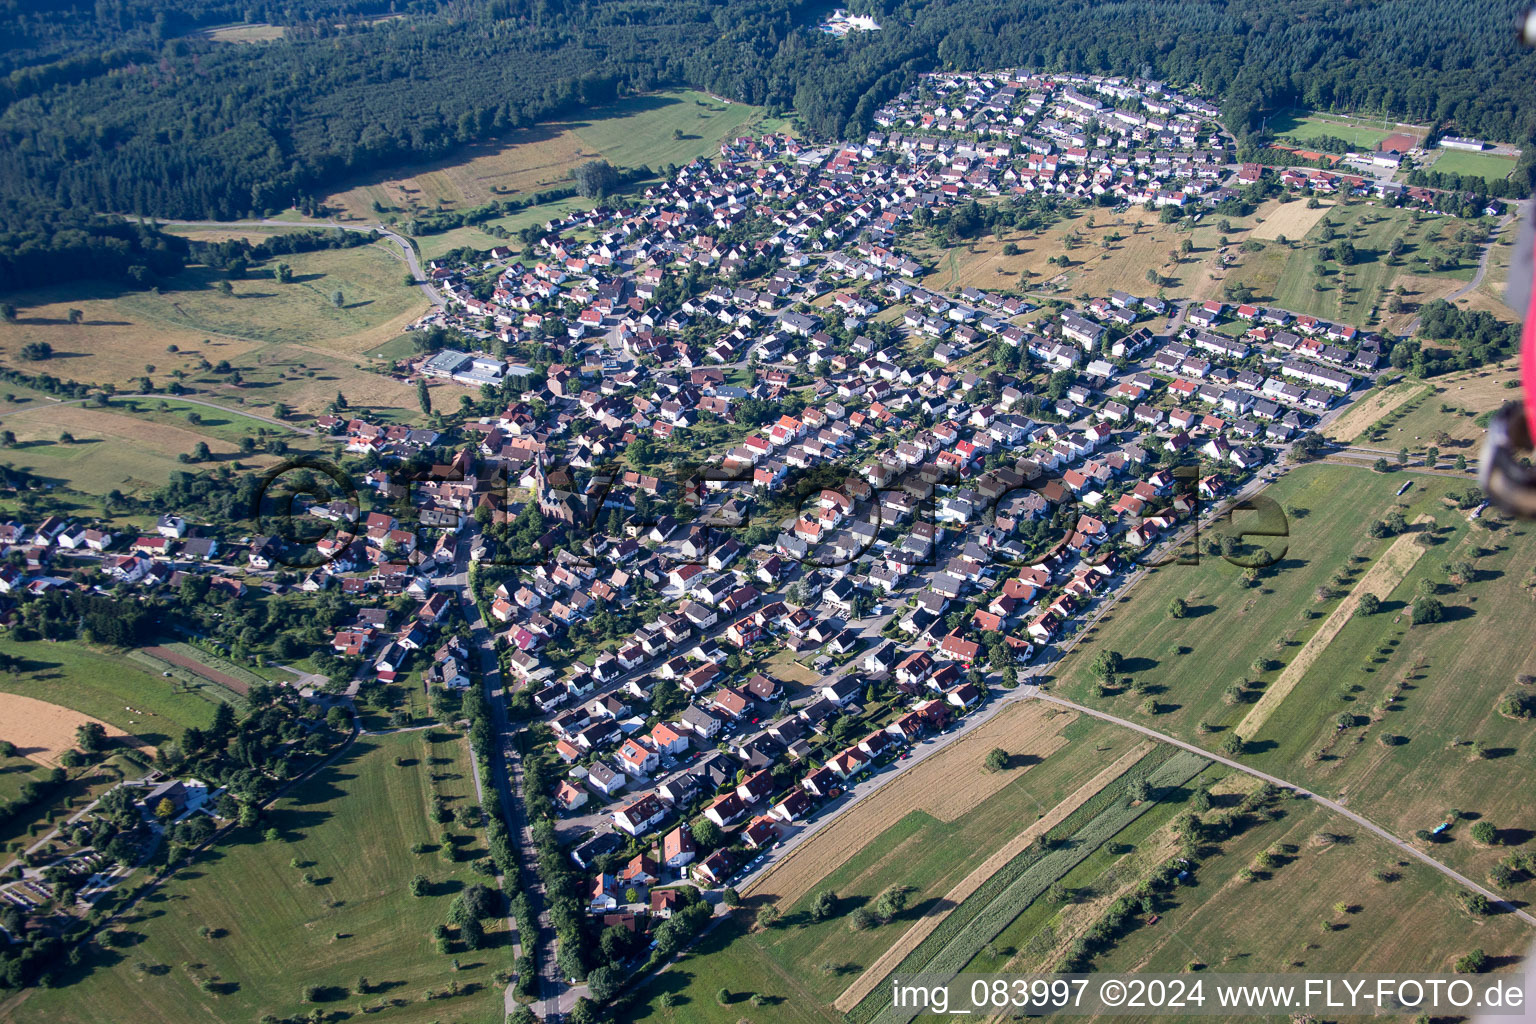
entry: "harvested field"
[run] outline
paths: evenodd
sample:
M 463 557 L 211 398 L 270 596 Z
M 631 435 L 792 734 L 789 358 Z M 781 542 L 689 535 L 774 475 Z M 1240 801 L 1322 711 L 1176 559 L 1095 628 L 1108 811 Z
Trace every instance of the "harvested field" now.
M 933 904 L 888 950 L 839 996 L 834 1005 L 840 1011 L 847 1013 L 884 981 L 885 977 L 935 929 L 949 913 L 971 895 L 988 879 L 1032 843 L 1037 837 L 1055 826 L 1148 753 L 1156 745 L 1149 741 L 1134 747 L 1002 847 L 950 890 L 943 899 Z
M 960 741 L 900 774 L 791 852 L 743 891 L 745 895 L 787 906 L 800 899 L 826 875 L 911 811 L 922 810 L 950 822 L 996 791 L 1027 776 L 1028 770 L 992 773 L 982 772 L 981 764 L 991 747 L 1002 745 L 1013 755 L 1032 754 L 1041 759 L 1064 744 L 1058 733 L 1079 716 L 1050 715 L 1048 709 L 1034 703 L 1019 703 L 1001 712 Z M 960 785 L 967 778 L 975 785 Z
M 141 739 L 98 719 L 59 705 L 11 693 L 0 693 L 0 721 L 5 723 L 0 738 L 15 744 L 18 754 L 45 765 L 54 766 L 62 754 L 75 746 L 75 731 L 79 726 L 93 722 L 102 725 L 111 739 L 134 747 L 149 748 Z
M 1423 392 L 1423 385 L 1416 382 L 1404 382 L 1369 394 L 1356 401 L 1344 414 L 1333 421 L 1323 430 L 1324 436 L 1337 441 L 1352 441 L 1379 419 Z
M 1283 235 L 1289 239 L 1301 239 L 1327 214 L 1334 204 L 1320 201 L 1317 208 L 1309 210 L 1307 202 L 1298 200 L 1281 204 L 1252 230 L 1249 237 L 1262 240 L 1273 240 Z
M 1414 566 L 1426 549 L 1416 543 L 1417 530 L 1401 534 L 1334 610 L 1324 624 L 1312 636 L 1297 655 L 1281 672 L 1235 728 L 1236 734 L 1251 740 L 1280 703 L 1292 691 L 1354 614 L 1362 597 L 1369 593 L 1384 601 Z M 1421 527 L 1432 519 L 1429 515 L 1422 515 L 1414 521 Z

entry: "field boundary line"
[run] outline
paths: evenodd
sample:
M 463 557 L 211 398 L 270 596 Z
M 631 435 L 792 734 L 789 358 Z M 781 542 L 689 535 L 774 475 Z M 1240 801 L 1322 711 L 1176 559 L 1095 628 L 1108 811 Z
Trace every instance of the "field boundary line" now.
M 1015 740 L 1020 735 L 1015 718 L 1031 714 L 1027 700 L 999 705 L 997 712 L 966 733 L 952 738 L 940 750 L 893 775 L 830 818 L 740 889 L 743 896 L 766 895 L 787 906 L 811 891 L 816 882 L 863 847 L 873 838 L 908 813 L 921 812 L 940 821 L 946 821 L 931 807 L 932 791 L 924 790 L 921 795 L 909 795 L 900 787 L 911 786 L 915 773 L 925 770 L 934 771 L 937 764 L 952 765 L 955 759 L 980 744 L 992 744 L 1000 739 L 996 731 L 1008 725 Z M 813 850 L 834 841 L 843 843 L 844 851 L 835 858 L 832 868 L 824 869 L 798 888 L 768 890 L 770 880 L 799 882 L 791 871 Z M 848 830 L 863 830 L 870 815 L 880 815 L 878 826 L 870 836 L 856 835 L 843 839 Z M 1051 745 L 1048 754 L 1060 749 L 1059 734 L 1068 722 L 1063 722 L 1043 741 Z M 1052 719 L 1048 716 L 1042 724 L 1048 733 Z
M 834 1001 L 833 1007 L 844 1013 L 849 1012 L 877 987 L 891 971 L 984 882 L 1031 844 L 1037 837 L 1055 826 L 1158 746 L 1153 742 L 1140 742 L 1004 845 L 953 887 L 945 896 L 920 918 Z
M 1234 729 L 1236 734 L 1251 741 L 1279 705 L 1301 680 L 1353 615 L 1363 596 L 1368 593 L 1384 600 L 1416 564 L 1426 549 L 1415 543 L 1418 533 L 1414 531 L 1401 534 L 1334 610 L 1324 624 L 1307 642 Z M 1421 526 L 1433 519 L 1426 513 L 1415 519 L 1415 525 Z

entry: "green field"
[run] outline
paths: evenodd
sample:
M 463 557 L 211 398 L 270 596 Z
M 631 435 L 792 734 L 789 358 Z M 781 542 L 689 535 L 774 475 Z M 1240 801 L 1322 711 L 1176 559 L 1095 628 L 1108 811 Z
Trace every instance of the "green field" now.
M 741 103 L 726 103 L 690 89 L 657 97 L 645 96 L 621 101 L 602 110 L 602 115 L 571 125 L 577 135 L 617 167 L 649 166 L 657 172 L 667 164 L 684 165 L 699 156 L 716 156 L 722 140 L 751 131 L 761 114 L 761 108 Z
M 1307 466 L 1293 471 L 1264 493 L 1305 516 L 1292 515 L 1287 556 L 1250 589 L 1240 568 L 1206 557 L 1198 567 L 1173 565 L 1154 570 L 1063 664 L 1058 684 L 1064 696 L 1107 709 L 1214 750 L 1334 609 L 1338 598 L 1319 600 L 1319 588 L 1348 593 L 1391 542 L 1367 537 L 1364 526 L 1392 509 L 1396 487 L 1411 478 L 1414 486 L 1400 500 L 1409 521 L 1426 512 L 1438 518 L 1439 536 L 1373 615 L 1347 621 L 1255 736 L 1244 736 L 1253 766 L 1346 800 L 1402 836 L 1434 826 L 1451 806 L 1485 815 L 1516 838 L 1536 822 L 1518 794 L 1536 751 L 1531 724 L 1498 716 L 1493 706 L 1522 673 L 1536 672 L 1536 652 L 1508 638 L 1523 635 L 1531 597 L 1527 587 L 1536 541 L 1524 525 L 1471 532 L 1464 514 L 1445 506 L 1440 496 L 1467 486 L 1456 479 L 1332 466 Z M 1105 648 L 1122 654 L 1124 672 L 1156 700 L 1157 714 L 1142 709 L 1144 698 L 1120 685 L 1101 698 L 1090 663 Z M 1405 606 L 1426 576 L 1442 585 L 1438 598 L 1450 611 L 1447 622 L 1410 628 Z M 1455 839 L 1438 845 L 1434 855 L 1479 872 L 1500 856 Z M 1443 566 L 1462 557 L 1474 562 L 1477 580 L 1459 589 L 1447 584 Z M 1167 609 L 1175 596 L 1189 603 L 1189 615 L 1174 620 Z M 1339 714 L 1359 715 L 1359 724 L 1336 737 Z M 1244 686 L 1241 700 L 1231 704 L 1225 692 L 1233 684 Z M 1472 756 L 1473 739 L 1493 752 L 1487 759 Z M 1349 565 L 1357 553 L 1368 562 Z
M 146 321 L 193 331 L 261 342 L 311 345 L 324 350 L 356 352 L 358 336 L 383 340 L 386 325 L 396 327 L 426 308 L 420 290 L 404 285 L 406 266 L 392 242 L 380 241 L 363 246 L 288 255 L 254 267 L 244 279 L 232 281 L 233 295 L 224 295 L 217 287 L 223 275 L 195 265 L 182 273 L 161 295 L 144 292 L 125 293 L 117 304 Z M 281 285 L 270 276 L 277 262 L 287 263 L 293 269 L 293 280 Z M 337 290 L 343 295 L 340 307 L 333 302 Z
M 1247 705 L 1225 706 L 1222 691 L 1245 678 L 1271 680 L 1276 672 L 1257 673 L 1251 664 L 1257 656 L 1284 657 L 1275 642 L 1283 637 L 1299 646 L 1323 621 L 1335 602 L 1317 602 L 1316 594 L 1359 548 L 1374 558 L 1392 542 L 1365 536 L 1367 516 L 1384 516 L 1402 479 L 1350 467 L 1317 465 L 1295 468 L 1263 493 L 1291 510 L 1285 557 L 1265 572 L 1258 587 L 1247 587 L 1243 569 L 1204 553 L 1198 566 L 1173 564 L 1155 569 L 1089 632 L 1090 639 L 1061 663 L 1055 685 L 1065 697 L 1152 723 L 1160 730 L 1214 745 L 1221 741 L 1202 737 L 1197 727 L 1202 720 L 1218 728 L 1235 724 L 1247 712 Z M 1129 689 L 1107 698 L 1098 697 L 1092 661 L 1103 648 L 1121 653 L 1125 677 L 1146 684 L 1160 706 L 1157 715 L 1138 710 L 1143 698 Z M 1442 493 L 1451 483 L 1433 478 L 1404 497 L 1413 499 L 1406 516 L 1440 508 L 1431 493 Z M 1185 599 L 1189 610 L 1183 619 L 1171 619 L 1168 608 L 1174 597 Z M 1237 527 L 1248 521 L 1248 514 L 1238 514 Z
M 449 734 L 422 731 L 360 740 L 339 761 L 277 804 L 262 824 L 220 843 L 132 911 L 119 928 L 129 941 L 87 963 L 74 983 L 54 990 L 34 990 L 6 1019 L 90 1024 L 113 1019 L 182 1024 L 193 1019 L 250 1023 L 269 1013 L 285 1017 L 310 1012 L 302 996 L 309 985 L 328 987 L 318 1009 L 350 1015 L 388 1003 L 380 1020 L 420 1024 L 431 1021 L 489 1024 L 503 1020 L 503 994 L 491 975 L 512 965 L 504 921 L 485 921 L 490 947 L 477 952 L 455 947 L 448 956 L 433 949 L 431 930 L 447 918 L 452 893 L 479 879 L 470 862 L 485 853 L 479 832 L 460 848 L 459 860 L 449 863 L 436 851 L 413 855 L 413 842 L 435 846 L 444 827 L 430 822 L 430 794 L 436 789 L 456 807 L 474 794 L 466 742 Z M 418 871 L 432 880 L 432 895 L 413 899 L 406 885 Z M 282 842 L 262 841 L 261 832 L 270 825 L 283 833 Z M 429 1000 L 428 992 L 442 993 L 457 984 L 460 995 Z M 368 994 L 358 993 L 360 978 L 368 979 Z M 462 843 L 468 834 L 453 826 Z
M 109 401 L 106 408 L 152 423 L 187 428 L 224 442 L 237 443 L 244 437 L 274 434 L 290 438 L 294 435 L 291 429 L 230 410 L 189 403 L 172 398 L 156 398 L 116 398 Z M 195 416 L 199 422 L 192 423 L 188 414 Z
M 1301 144 L 1319 137 L 1330 136 L 1343 139 L 1363 150 L 1373 150 L 1396 129 L 1375 127 L 1372 122 L 1338 116 L 1288 112 L 1269 118 L 1268 127 L 1276 136 Z
M 35 762 L 20 756 L 0 757 L 0 806 L 16 798 L 27 782 L 43 778 L 47 771 Z M 5 739 L 4 733 L 0 733 L 0 739 Z
M 1532 931 L 1512 916 L 1473 918 L 1457 904 L 1458 887 L 1374 837 L 1340 828 L 1339 818 L 1307 802 L 1290 801 L 1279 804 L 1283 818 L 1260 822 L 1202 861 L 1194 888 L 1174 888 L 1157 924 L 1138 923 L 1095 961 L 1095 970 L 1179 973 L 1196 964 L 1212 970 L 1244 972 L 1447 971 L 1455 958 L 1479 946 L 1495 958 L 1524 952 Z M 1278 857 L 1280 864 L 1248 882 L 1237 876 L 1267 850 Z M 1059 937 L 1086 922 L 1068 909 L 1052 922 Z M 1347 842 L 1321 845 L 1313 838 L 1320 831 L 1349 834 Z M 1108 887 L 1102 878 L 1088 883 L 1094 892 Z M 1331 921 L 1335 930 L 1323 931 L 1322 921 Z M 1013 969 L 1034 970 L 1036 961 Z
M 1441 525 L 1451 527 L 1383 602 L 1381 612 L 1349 621 L 1251 742 L 1254 765 L 1347 801 L 1402 837 L 1436 827 L 1451 807 L 1484 817 L 1506 833 L 1505 845 L 1518 845 L 1536 837 L 1536 814 L 1527 798 L 1530 774 L 1536 762 L 1536 724 L 1498 715 L 1495 704 L 1507 692 L 1533 689 L 1516 682 L 1518 676 L 1536 673 L 1536 650 L 1512 638 L 1528 635 L 1536 536 L 1525 524 L 1470 530 L 1463 512 L 1437 510 Z M 1473 845 L 1465 823 L 1442 835 L 1432 849 L 1433 856 L 1479 879 L 1506 851 Z M 1422 579 L 1437 583 L 1448 621 L 1411 627 L 1406 609 Z M 1465 558 L 1475 567 L 1475 580 L 1459 588 L 1447 582 L 1446 563 Z M 1334 721 L 1341 712 L 1355 715 L 1357 725 L 1339 734 Z M 1490 750 L 1486 759 L 1472 753 L 1474 739 Z M 1518 890 L 1528 900 L 1534 887 L 1528 882 Z
M 1441 151 L 1429 169 L 1440 173 L 1478 176 L 1491 181 L 1507 177 L 1514 168 L 1519 158 L 1485 152 L 1481 153 L 1446 149 Z
M 1287 246 L 1271 240 L 1257 253 L 1240 253 L 1236 262 L 1223 273 L 1225 283 L 1243 283 L 1255 289 L 1257 301 L 1273 303 L 1296 313 L 1306 313 L 1363 327 L 1379 322 L 1388 314 L 1387 290 L 1396 287 L 1398 277 L 1413 275 L 1449 292 L 1452 283 L 1472 280 L 1476 259 L 1462 260 L 1455 234 L 1466 222 L 1450 217 L 1428 216 L 1358 200 L 1339 203 L 1299 241 L 1293 238 Z M 1353 265 L 1339 265 L 1323 250 L 1341 241 L 1349 241 L 1357 254 Z M 1438 271 L 1430 271 L 1427 260 L 1432 250 L 1451 262 Z M 1404 244 L 1395 266 L 1391 264 L 1389 249 L 1396 239 Z M 1439 297 L 1414 288 L 1416 302 Z M 1314 268 L 1320 263 L 1324 271 L 1319 275 Z
M 423 260 L 432 260 L 458 248 L 469 247 L 483 250 L 506 243 L 483 228 L 499 228 L 515 234 L 526 227 L 562 217 L 576 211 L 590 209 L 592 201 L 578 196 L 529 207 L 506 216 L 493 219 L 481 225 L 467 226 L 440 233 L 415 236 Z
M 135 667 L 115 651 L 98 650 L 81 642 L 61 643 L 38 641 L 22 643 L 8 637 L 0 638 L 0 652 L 23 659 L 22 672 L 0 674 L 0 690 L 68 707 L 127 731 L 153 746 L 177 738 L 187 726 L 205 727 L 211 723 L 216 701 L 199 693 L 183 693 L 179 685 Z

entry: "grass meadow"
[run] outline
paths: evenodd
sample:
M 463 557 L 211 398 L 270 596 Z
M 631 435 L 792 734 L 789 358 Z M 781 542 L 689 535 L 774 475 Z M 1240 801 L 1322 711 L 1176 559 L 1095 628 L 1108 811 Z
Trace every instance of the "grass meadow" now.
M 465 1024 L 498 1024 L 504 1017 L 502 991 L 491 975 L 512 965 L 504 921 L 485 921 L 489 948 L 438 953 L 430 936 L 434 926 L 446 921 L 452 895 L 478 879 L 470 861 L 484 855 L 483 834 L 448 825 L 458 844 L 458 859 L 450 862 L 437 850 L 444 827 L 431 822 L 431 795 L 441 792 L 452 809 L 474 798 L 466 740 L 440 729 L 359 739 L 339 761 L 278 802 L 258 827 L 234 832 L 140 904 L 119 924 L 120 944 L 83 966 L 81 977 L 66 988 L 33 992 L 6 1017 L 14 1021 L 87 1022 L 126 1020 L 179 1024 L 192 1020 L 253 1022 L 265 1014 L 302 1015 L 313 1009 L 350 1015 L 382 1006 L 382 1020 L 410 1024 L 449 1020 Z M 417 872 L 430 879 L 430 895 L 412 898 L 407 885 Z M 321 986 L 320 1002 L 306 1005 L 303 994 L 309 986 Z M 281 841 L 262 840 L 267 827 L 279 829 Z M 411 853 L 414 843 L 426 844 L 428 852 Z
M 138 669 L 118 655 L 80 642 L 66 644 L 43 641 L 19 642 L 8 637 L 0 638 L 0 652 L 23 660 L 20 673 L 0 673 L 0 690 L 68 707 L 132 733 L 152 746 L 178 738 L 187 726 L 205 727 L 211 723 L 217 701 L 198 693 L 184 693 L 173 682 Z
M 1286 557 L 1252 589 L 1244 584 L 1242 570 L 1217 558 L 1156 569 L 1062 665 L 1057 686 L 1066 697 L 1106 709 L 1214 750 L 1390 543 L 1368 538 L 1364 526 L 1398 505 L 1410 521 L 1427 512 L 1440 524 L 1436 541 L 1385 598 L 1378 614 L 1350 618 L 1248 743 L 1247 758 L 1255 767 L 1339 798 L 1403 836 L 1436 825 L 1449 807 L 1486 815 L 1515 840 L 1536 835 L 1536 820 L 1519 795 L 1536 751 L 1531 724 L 1497 715 L 1495 704 L 1521 674 L 1536 672 L 1536 652 L 1516 641 L 1529 615 L 1535 534 L 1523 524 L 1475 528 L 1442 497 L 1467 485 L 1451 478 L 1319 464 L 1294 470 L 1264 493 L 1292 511 Z M 1137 693 L 1120 685 L 1101 697 L 1090 665 L 1099 651 L 1118 650 L 1128 677 L 1143 685 L 1158 707 L 1152 714 Z M 1422 578 L 1436 583 L 1448 621 L 1411 627 L 1408 607 Z M 1499 853 L 1473 849 L 1455 830 L 1435 854 L 1477 873 L 1492 865 Z M 1448 584 L 1444 565 L 1460 558 L 1473 562 L 1476 579 L 1460 588 Z M 1172 619 L 1168 609 L 1176 596 L 1191 608 L 1185 619 Z M 1354 715 L 1355 726 L 1339 731 L 1339 715 Z M 1399 500 L 1392 493 L 1410 478 L 1414 486 Z M 1235 704 L 1226 691 L 1235 684 L 1243 689 Z M 1475 756 L 1474 739 L 1492 754 Z

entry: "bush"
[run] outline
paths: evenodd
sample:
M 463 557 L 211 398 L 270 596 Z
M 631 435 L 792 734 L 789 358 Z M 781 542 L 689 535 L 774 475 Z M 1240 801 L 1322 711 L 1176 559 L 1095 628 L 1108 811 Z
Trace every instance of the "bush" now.
M 1472 839 L 1481 845 L 1490 846 L 1498 845 L 1498 834 L 1496 829 L 1489 821 L 1479 821 L 1473 825 L 1470 831 Z
M 1412 617 L 1412 624 L 1416 625 L 1437 623 L 1443 620 L 1444 612 L 1443 607 L 1439 601 L 1430 597 L 1419 598 L 1414 603 Z
M 1487 962 L 1487 956 L 1481 948 L 1477 948 L 1457 960 L 1454 965 L 1454 970 L 1458 973 L 1480 973 L 1485 969 Z

